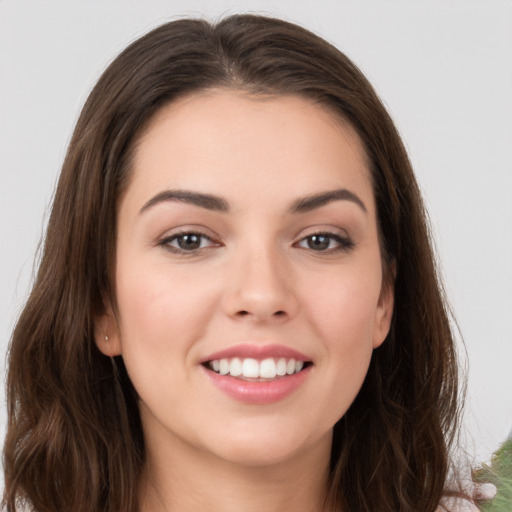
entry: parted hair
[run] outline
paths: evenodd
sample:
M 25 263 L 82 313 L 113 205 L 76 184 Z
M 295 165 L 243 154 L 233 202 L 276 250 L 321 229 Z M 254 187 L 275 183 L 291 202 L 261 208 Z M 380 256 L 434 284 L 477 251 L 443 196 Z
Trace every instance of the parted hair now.
M 129 181 L 134 151 L 141 133 L 158 110 L 179 97 L 212 88 L 229 88 L 257 95 L 297 95 L 314 101 L 354 127 L 364 145 L 376 202 L 384 279 L 395 286 L 395 307 L 391 328 L 385 342 L 374 352 L 365 382 L 347 413 L 335 424 L 326 509 L 362 512 L 433 512 L 442 497 L 460 410 L 459 371 L 449 313 L 440 282 L 422 198 L 403 143 L 386 109 L 363 74 L 343 53 L 318 36 L 297 25 L 274 18 L 246 14 L 230 16 L 214 23 L 199 19 L 177 19 L 158 27 L 129 45 L 104 71 L 83 107 L 67 151 L 52 206 L 38 271 L 29 297 L 13 331 L 9 349 L 7 385 L 8 424 L 3 457 L 5 480 L 3 503 L 8 512 L 30 508 L 37 512 L 137 512 L 137 489 L 145 462 L 145 447 L 136 394 L 120 356 L 112 359 L 100 353 L 94 341 L 94 324 L 107 301 L 115 306 L 116 211 Z

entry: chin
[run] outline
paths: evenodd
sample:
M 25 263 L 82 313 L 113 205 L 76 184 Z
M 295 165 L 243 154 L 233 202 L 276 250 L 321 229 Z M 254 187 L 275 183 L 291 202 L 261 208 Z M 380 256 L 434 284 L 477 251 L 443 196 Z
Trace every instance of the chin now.
M 312 435 L 304 432 L 300 433 L 284 429 L 277 429 L 271 430 L 267 429 L 258 431 L 258 427 L 254 427 L 243 435 L 232 436 L 228 439 L 224 438 L 222 445 L 217 444 L 217 455 L 224 460 L 233 464 L 250 468 L 274 466 L 292 462 L 311 453 L 318 453 L 318 447 L 323 444 L 325 456 L 330 456 L 332 437 L 332 430 L 322 434 Z
M 285 449 L 275 450 L 268 445 L 260 447 L 253 447 L 249 449 L 236 450 L 236 452 L 227 450 L 221 455 L 223 460 L 231 464 L 241 467 L 256 469 L 257 468 L 267 468 L 273 466 L 277 466 L 291 462 L 296 459 L 298 450 L 294 449 L 287 450 Z

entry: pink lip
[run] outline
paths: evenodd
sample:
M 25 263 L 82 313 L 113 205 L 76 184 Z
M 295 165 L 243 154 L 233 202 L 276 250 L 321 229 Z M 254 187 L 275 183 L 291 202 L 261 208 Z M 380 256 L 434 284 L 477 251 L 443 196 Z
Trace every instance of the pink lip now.
M 228 359 L 236 357 L 243 358 L 253 358 L 258 360 L 262 360 L 266 358 L 285 358 L 290 359 L 292 358 L 298 361 L 308 361 L 312 360 L 305 355 L 291 348 L 280 345 L 239 344 L 214 353 L 205 358 L 200 361 L 202 363 L 213 360 Z
M 310 365 L 298 373 L 288 376 L 284 376 L 272 381 L 265 382 L 257 381 L 246 381 L 227 375 L 220 375 L 202 366 L 200 367 L 215 386 L 230 397 L 241 402 L 249 404 L 257 404 L 261 405 L 274 403 L 284 399 L 298 389 L 307 378 L 311 369 Z

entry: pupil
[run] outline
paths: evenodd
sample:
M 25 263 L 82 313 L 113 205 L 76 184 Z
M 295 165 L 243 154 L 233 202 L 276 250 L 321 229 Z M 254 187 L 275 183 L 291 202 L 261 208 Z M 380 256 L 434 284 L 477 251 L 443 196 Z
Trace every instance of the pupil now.
M 329 245 L 329 237 L 322 235 L 312 235 L 308 240 L 308 246 L 312 249 L 316 250 L 320 250 L 327 249 Z
M 200 247 L 200 236 L 193 234 L 186 234 L 188 235 L 183 235 L 178 238 L 178 244 L 182 249 L 189 250 L 196 249 Z

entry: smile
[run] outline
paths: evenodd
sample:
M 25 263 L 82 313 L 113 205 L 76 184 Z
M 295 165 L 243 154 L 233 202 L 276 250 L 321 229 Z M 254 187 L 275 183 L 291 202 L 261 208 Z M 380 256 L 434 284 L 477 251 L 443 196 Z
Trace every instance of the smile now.
M 240 344 L 215 353 L 202 360 L 200 365 L 209 381 L 216 388 L 228 397 L 242 403 L 261 405 L 272 404 L 283 400 L 296 392 L 308 378 L 314 365 L 312 360 L 307 356 L 289 347 L 278 345 Z
M 214 372 L 220 375 L 229 375 L 243 380 L 264 382 L 270 380 L 298 373 L 309 363 L 291 358 L 266 358 L 260 361 L 254 358 L 241 358 L 235 357 L 230 359 L 226 358 L 212 360 L 207 362 L 207 367 Z

